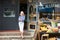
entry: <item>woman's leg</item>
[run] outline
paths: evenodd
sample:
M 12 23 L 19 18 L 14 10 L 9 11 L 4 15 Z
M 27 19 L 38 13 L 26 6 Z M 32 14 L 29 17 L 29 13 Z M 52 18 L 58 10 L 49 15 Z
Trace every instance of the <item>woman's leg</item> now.
M 23 36 L 23 32 L 21 32 L 21 37 L 24 38 Z
M 24 24 L 25 23 L 21 22 L 20 27 L 21 36 L 23 39 L 23 36 Z
M 19 27 L 20 34 L 21 36 L 20 26 L 21 28 L 21 22 L 18 23 Z

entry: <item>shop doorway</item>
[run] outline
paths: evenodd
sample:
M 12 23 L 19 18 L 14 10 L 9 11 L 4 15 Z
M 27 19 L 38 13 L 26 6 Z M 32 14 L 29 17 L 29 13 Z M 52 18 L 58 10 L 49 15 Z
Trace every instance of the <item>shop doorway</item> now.
M 24 30 L 27 30 L 27 0 L 20 0 L 20 10 L 18 11 L 24 11 L 25 15 L 25 19 L 24 26 Z

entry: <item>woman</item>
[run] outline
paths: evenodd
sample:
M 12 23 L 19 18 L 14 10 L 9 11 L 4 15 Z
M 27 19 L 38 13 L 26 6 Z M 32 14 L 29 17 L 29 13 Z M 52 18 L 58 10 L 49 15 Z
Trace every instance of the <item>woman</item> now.
M 23 11 L 22 12 L 21 10 L 20 15 L 18 19 L 19 23 L 18 22 L 19 26 L 20 32 L 21 34 L 22 39 L 23 37 L 23 33 L 24 25 L 25 15 Z

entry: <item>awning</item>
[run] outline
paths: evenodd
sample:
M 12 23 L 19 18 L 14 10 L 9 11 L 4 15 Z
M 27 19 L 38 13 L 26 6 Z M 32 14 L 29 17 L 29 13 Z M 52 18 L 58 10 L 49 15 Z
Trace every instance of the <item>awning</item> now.
M 53 12 L 54 8 L 52 7 L 48 7 L 50 8 L 39 8 L 38 11 L 44 13 L 49 13 Z

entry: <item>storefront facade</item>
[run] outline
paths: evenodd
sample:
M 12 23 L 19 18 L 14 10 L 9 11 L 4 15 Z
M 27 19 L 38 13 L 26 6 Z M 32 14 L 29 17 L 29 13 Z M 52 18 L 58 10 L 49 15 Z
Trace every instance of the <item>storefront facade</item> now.
M 0 30 L 18 30 L 18 19 L 17 21 L 19 13 L 19 9 L 18 0 L 0 0 L 0 10 L 1 8 L 0 15 L 1 15 L 0 18 L 1 19 L 0 22 L 1 23 Z M 9 14 L 8 15 L 8 13 L 9 13 Z
M 60 6 L 59 2 L 56 1 L 56 2 L 53 1 L 52 0 L 47 2 L 48 1 L 40 0 L 42 1 L 38 0 L 39 1 L 35 0 L 31 0 L 33 1 L 28 0 L 27 3 L 27 7 L 26 11 L 27 9 L 26 14 L 26 21 L 25 19 L 26 23 L 25 23 L 27 27 L 24 27 L 28 30 L 30 30 L 32 28 L 32 30 L 34 30 L 38 28 L 38 20 L 40 20 L 40 18 L 41 18 L 45 15 L 40 15 L 42 14 L 46 14 L 47 15 L 49 19 L 55 19 L 53 20 L 57 19 L 55 18 L 59 16 L 60 18 L 59 11 L 60 13 L 60 8 L 59 4 Z M 0 0 L 0 10 L 1 8 L 0 16 L 1 14 L 0 18 L 0 22 L 1 26 L 0 29 L 3 30 L 18 30 L 19 29 L 18 24 L 18 19 L 20 8 L 20 2 L 19 1 L 21 0 Z M 12 13 L 13 15 L 13 16 L 9 14 L 6 13 Z M 51 4 L 51 1 L 53 2 Z M 34 25 L 29 25 L 32 24 Z M 31 26 L 32 26 L 34 27 L 30 27 Z M 50 14 L 50 15 L 49 16 L 49 14 Z M 47 22 L 47 21 L 46 20 L 46 22 Z
M 0 25 L 1 23 L 0 27 L 1 25 L 0 30 L 19 30 L 18 21 L 19 13 L 22 9 L 24 11 L 26 16 L 24 29 L 27 30 L 27 2 L 26 1 L 24 2 L 20 0 L 0 0 L 0 7 L 1 11 L 0 12 Z M 25 8 L 25 6 L 26 6 L 26 7 Z

